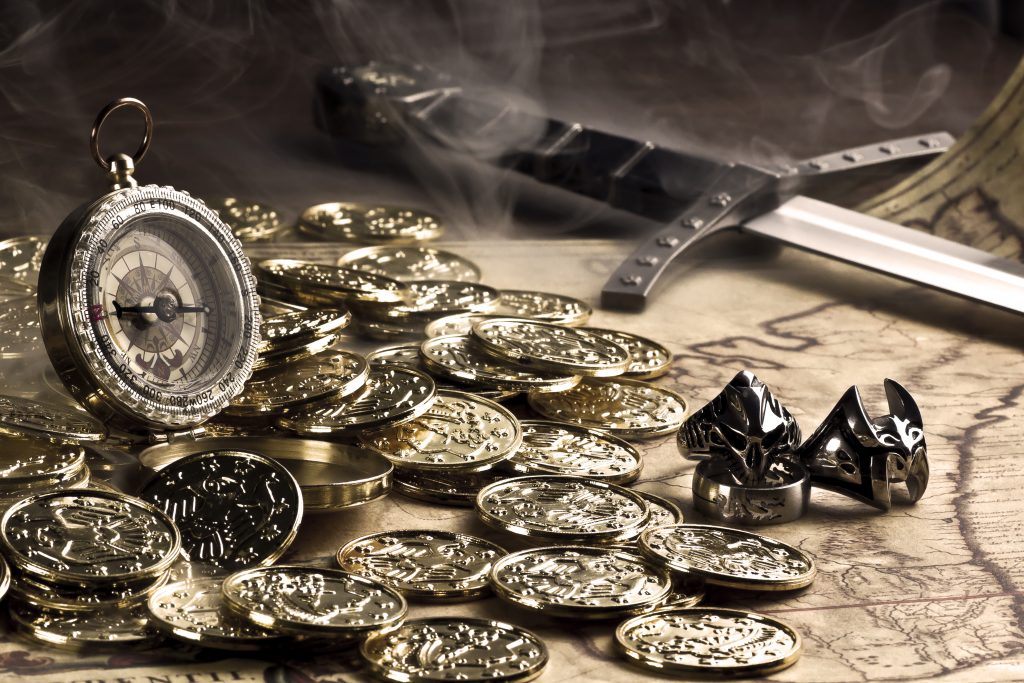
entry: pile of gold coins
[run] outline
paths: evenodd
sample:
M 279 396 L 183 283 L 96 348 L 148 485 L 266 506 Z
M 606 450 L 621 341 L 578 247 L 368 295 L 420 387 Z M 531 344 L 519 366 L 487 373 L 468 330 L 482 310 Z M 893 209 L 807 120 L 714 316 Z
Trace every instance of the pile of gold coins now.
M 10 608 L 16 631 L 41 644 L 75 648 L 152 644 L 162 637 L 213 649 L 268 652 L 358 646 L 367 672 L 384 680 L 526 681 L 542 673 L 549 653 L 540 636 L 513 623 L 457 616 L 409 619 L 409 602 L 469 601 L 495 595 L 510 605 L 509 615 L 531 612 L 557 618 L 609 621 L 624 660 L 663 673 L 758 675 L 784 668 L 798 659 L 802 640 L 791 627 L 765 615 L 700 605 L 706 585 L 753 591 L 800 589 L 814 580 L 816 564 L 804 552 L 769 538 L 730 528 L 685 523 L 681 509 L 670 500 L 628 488 L 641 474 L 644 459 L 632 441 L 676 433 L 688 412 L 684 398 L 650 381 L 669 371 L 673 356 L 664 346 L 628 332 L 586 326 L 592 311 L 583 301 L 545 292 L 495 289 L 480 283 L 480 268 L 456 254 L 424 244 L 443 234 L 439 218 L 410 208 L 333 203 L 308 208 L 294 229 L 266 205 L 230 199 L 209 202 L 245 243 L 292 237 L 348 243 L 354 247 L 333 263 L 277 258 L 254 261 L 264 316 L 256 371 L 243 392 L 198 435 L 144 448 L 111 438 L 98 446 L 133 453 L 151 475 L 135 489 L 119 493 L 100 480 L 90 486 L 69 425 L 60 444 L 38 439 L 38 423 L 54 428 L 92 419 L 82 411 L 11 398 L 0 409 L 22 445 L 4 452 L 0 498 L 8 508 L 0 526 L 0 540 L 14 578 Z M 470 506 L 495 537 L 432 529 L 385 530 L 345 543 L 331 568 L 287 563 L 287 551 L 304 518 L 384 498 L 392 491 L 440 506 Z M 31 287 L 31 259 L 9 259 L 0 243 L 0 287 Z M 366 340 L 387 342 L 365 355 Z

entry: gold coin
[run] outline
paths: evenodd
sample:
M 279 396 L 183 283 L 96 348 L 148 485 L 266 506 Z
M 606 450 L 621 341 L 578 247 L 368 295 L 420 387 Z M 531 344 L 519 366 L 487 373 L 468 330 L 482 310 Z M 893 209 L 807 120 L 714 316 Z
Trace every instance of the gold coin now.
M 107 431 L 103 424 L 88 414 L 79 409 L 38 402 L 12 396 L 0 396 L 0 433 L 15 436 L 28 436 L 67 442 L 84 442 L 101 441 L 107 437 Z
M 473 325 L 472 339 L 489 353 L 506 361 L 525 367 L 586 376 L 605 377 L 621 375 L 631 362 L 630 354 L 626 349 L 601 337 L 582 330 L 548 323 L 512 318 L 496 318 L 479 322 Z
M 261 415 L 280 414 L 291 408 L 333 396 L 341 398 L 351 395 L 363 387 L 369 375 L 369 365 L 363 357 L 347 351 L 342 351 L 329 354 L 322 354 L 301 362 L 291 364 L 279 369 L 256 373 L 246 382 L 243 392 L 232 399 L 223 414 L 246 417 Z
M 0 309 L 0 360 L 17 359 L 39 355 L 43 349 L 40 327 L 37 296 L 31 295 L 5 301 Z
M 494 313 L 507 317 L 515 317 L 532 319 L 575 327 L 586 324 L 592 313 L 592 308 L 583 301 L 569 297 L 552 293 L 522 290 L 501 290 L 499 303 Z
M 260 332 L 261 340 L 257 351 L 262 354 L 270 351 L 290 349 L 296 345 L 310 341 L 314 337 L 319 338 L 342 329 L 351 322 L 351 315 L 347 309 L 311 309 L 309 310 L 291 311 L 263 317 Z
M 264 204 L 230 197 L 205 200 L 206 205 L 217 213 L 222 221 L 231 228 L 236 238 L 242 242 L 255 242 L 271 240 L 288 227 L 277 210 Z
M 498 290 L 477 283 L 450 281 L 429 281 L 419 280 L 406 282 L 410 292 L 409 302 L 389 308 L 386 313 L 389 320 L 416 322 L 420 323 L 421 327 L 434 318 L 460 313 L 479 312 L 489 312 L 497 306 Z
M 33 288 L 36 286 L 40 266 L 48 241 L 45 237 L 37 236 L 21 236 L 0 241 L 0 275 L 23 283 Z
M 581 377 L 577 375 L 528 369 L 498 359 L 480 350 L 467 335 L 450 335 L 428 339 L 421 344 L 421 355 L 424 366 L 432 373 L 454 382 L 509 391 L 520 391 L 557 392 L 569 390 L 581 381 Z
M 396 469 L 394 477 L 394 490 L 405 496 L 417 500 L 435 504 L 462 507 L 473 507 L 479 490 L 491 483 L 508 479 L 509 475 L 497 469 L 486 470 L 481 472 L 430 472 Z
M 416 470 L 461 471 L 477 471 L 488 469 L 515 453 L 522 442 L 523 433 L 519 422 L 510 411 L 496 403 L 465 392 L 441 390 L 425 413 L 410 421 L 379 431 L 361 433 L 360 439 L 361 444 L 378 452 L 397 466 Z
M 309 294 L 311 305 L 317 305 L 340 298 L 384 303 L 404 301 L 409 292 L 407 286 L 395 280 L 378 275 L 356 270 L 292 259 L 269 259 L 255 263 L 258 277 L 290 288 L 300 299 Z
M 319 337 L 309 337 L 296 341 L 292 346 L 264 351 L 258 355 L 254 364 L 254 373 L 279 369 L 285 366 L 312 358 L 330 349 L 339 339 L 338 335 L 332 333 Z
M 337 262 L 338 266 L 371 272 L 401 281 L 432 280 L 475 282 L 480 281 L 480 270 L 476 265 L 454 253 L 429 247 L 415 246 L 376 246 L 353 250 L 340 257 Z
M 687 412 L 687 401 L 674 392 L 642 381 L 619 378 L 603 379 L 587 377 L 572 389 L 558 393 L 530 392 L 528 399 L 532 409 L 549 419 L 563 421 L 605 431 L 627 438 L 647 438 L 675 432 L 681 425 Z
M 429 338 L 452 335 L 469 335 L 472 331 L 473 325 L 481 321 L 498 317 L 506 317 L 493 314 L 463 313 L 441 317 L 428 323 L 424 329 L 425 335 Z
M 306 209 L 300 217 L 299 228 L 304 234 L 324 240 L 376 244 L 399 245 L 412 244 L 437 239 L 444 232 L 441 223 L 435 215 L 422 210 L 393 206 L 335 202 L 317 205 Z
M 116 652 L 128 647 L 150 646 L 155 644 L 155 634 L 150 627 L 147 613 L 144 604 L 135 607 L 101 611 L 67 612 L 49 609 L 41 609 L 24 604 L 12 605 L 11 618 L 17 632 L 30 639 L 50 647 L 78 652 Z
M 620 346 L 628 351 L 631 361 L 622 376 L 633 379 L 652 379 L 666 374 L 672 365 L 672 354 L 667 348 L 649 339 L 629 333 L 616 330 L 587 327 L 582 328 L 582 330 L 598 336 Z
M 603 432 L 571 424 L 536 420 L 522 421 L 523 439 L 521 447 L 515 452 L 507 463 L 510 468 L 525 474 L 549 474 L 578 476 L 622 485 L 634 481 L 639 477 L 643 464 L 643 458 L 639 451 L 627 442 Z

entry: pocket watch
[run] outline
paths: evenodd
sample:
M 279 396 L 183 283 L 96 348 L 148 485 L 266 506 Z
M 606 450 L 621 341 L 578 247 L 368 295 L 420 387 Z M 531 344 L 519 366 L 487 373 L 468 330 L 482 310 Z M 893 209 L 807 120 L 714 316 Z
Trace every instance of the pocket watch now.
M 135 165 L 144 157 L 152 141 L 153 119 L 147 106 L 135 98 L 121 98 L 107 105 L 98 115 L 91 133 L 92 158 L 108 173 L 112 190 L 75 210 L 60 225 L 45 251 L 40 268 L 38 300 L 44 345 L 54 368 L 72 395 L 96 416 L 111 426 L 128 432 L 171 432 L 191 429 L 219 412 L 242 390 L 256 359 L 260 325 L 259 300 L 250 264 L 234 234 L 204 202 L 172 187 L 138 184 L 133 175 Z M 99 132 L 110 113 L 125 107 L 137 109 L 145 118 L 145 135 L 133 156 L 118 153 L 106 158 L 100 153 Z

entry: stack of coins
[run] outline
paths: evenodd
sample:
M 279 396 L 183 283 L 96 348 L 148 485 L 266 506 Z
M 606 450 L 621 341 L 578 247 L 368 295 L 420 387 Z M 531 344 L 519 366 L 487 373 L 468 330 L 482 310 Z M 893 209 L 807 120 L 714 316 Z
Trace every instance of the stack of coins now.
M 152 637 L 145 605 L 150 594 L 164 583 L 181 547 L 181 536 L 172 519 L 144 501 L 113 491 L 84 490 L 48 492 L 21 499 L 5 513 L 0 528 L 0 542 L 12 566 L 10 614 L 15 630 L 31 640 L 64 649 L 90 650 L 148 644 Z
M 53 443 L 39 439 L 7 437 L 0 435 L 0 510 L 5 510 L 25 496 L 64 489 L 83 488 L 89 484 L 90 470 L 86 463 L 86 452 L 82 446 L 70 444 Z

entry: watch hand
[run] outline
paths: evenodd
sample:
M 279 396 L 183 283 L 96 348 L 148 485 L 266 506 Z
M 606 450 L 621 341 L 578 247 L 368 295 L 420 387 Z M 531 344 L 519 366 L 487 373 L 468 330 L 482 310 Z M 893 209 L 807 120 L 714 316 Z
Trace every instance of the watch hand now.
M 114 299 L 113 303 L 115 310 L 115 316 L 120 319 L 124 313 L 134 314 L 157 313 L 157 308 L 155 304 L 144 306 L 122 306 Z M 199 304 L 197 305 L 182 305 L 172 309 L 177 313 L 209 313 L 211 309 L 207 306 Z
M 191 312 L 196 313 L 209 313 L 211 309 L 207 306 L 199 304 L 192 306 L 180 306 L 175 309 L 177 313 L 187 313 Z

